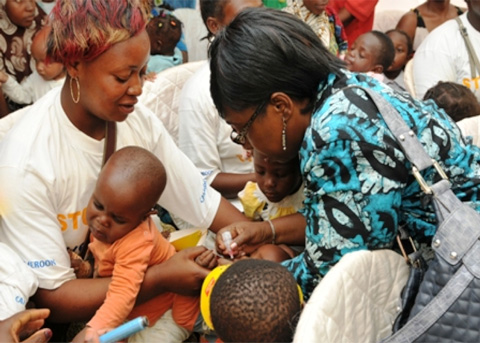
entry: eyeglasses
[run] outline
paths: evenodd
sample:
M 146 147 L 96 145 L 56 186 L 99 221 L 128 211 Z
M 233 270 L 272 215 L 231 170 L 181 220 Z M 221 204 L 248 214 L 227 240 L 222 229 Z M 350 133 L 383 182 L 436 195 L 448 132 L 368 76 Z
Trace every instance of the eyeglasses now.
M 256 118 L 263 109 L 266 103 L 267 102 L 262 102 L 257 108 L 254 112 L 241 131 L 238 134 L 233 128 L 230 137 L 231 139 L 234 143 L 242 145 L 245 144 L 248 131 Z

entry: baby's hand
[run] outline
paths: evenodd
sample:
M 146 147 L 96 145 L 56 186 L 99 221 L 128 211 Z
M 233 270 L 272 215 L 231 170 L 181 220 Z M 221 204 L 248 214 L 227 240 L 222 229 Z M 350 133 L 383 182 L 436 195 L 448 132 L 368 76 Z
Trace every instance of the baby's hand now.
M 206 251 L 202 253 L 195 258 L 195 262 L 201 266 L 210 270 L 214 268 L 218 265 L 217 258 L 217 256 L 213 250 L 206 250 Z
M 7 82 L 8 78 L 8 74 L 4 73 L 6 72 L 0 71 L 0 87 L 3 83 Z

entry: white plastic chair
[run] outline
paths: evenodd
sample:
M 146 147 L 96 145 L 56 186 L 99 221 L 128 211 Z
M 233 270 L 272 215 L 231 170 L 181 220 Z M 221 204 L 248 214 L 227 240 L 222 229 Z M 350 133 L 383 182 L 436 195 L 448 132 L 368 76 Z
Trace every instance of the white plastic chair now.
M 146 81 L 143 87 L 143 91 L 139 101 L 145 105 L 156 114 L 158 118 L 162 121 L 167 130 L 173 138 L 176 143 L 178 143 L 178 112 L 180 92 L 187 79 L 202 65 L 207 61 L 197 61 L 195 62 L 190 62 L 166 69 L 159 73 L 154 81 Z
M 317 342 L 330 342 L 334 343 L 345 342 L 357 343 L 376 342 L 391 335 L 393 322 L 399 312 L 400 294 L 408 278 L 409 268 L 402 256 L 391 250 L 378 250 L 376 251 L 359 251 L 346 254 L 327 274 L 315 289 L 303 310 L 294 337 L 294 343 Z

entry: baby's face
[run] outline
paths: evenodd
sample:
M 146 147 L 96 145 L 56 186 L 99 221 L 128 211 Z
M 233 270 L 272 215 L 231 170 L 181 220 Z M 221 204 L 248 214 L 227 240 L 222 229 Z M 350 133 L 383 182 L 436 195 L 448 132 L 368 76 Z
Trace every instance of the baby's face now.
M 407 39 L 404 35 L 398 32 L 393 31 L 387 34 L 391 39 L 393 43 L 395 50 L 395 55 L 394 60 L 392 64 L 388 69 L 390 71 L 397 71 L 402 69 L 408 61 L 410 57 L 408 50 L 408 46 Z
M 64 71 L 65 69 L 62 63 L 54 62 L 46 63 L 46 59 L 47 55 L 46 50 L 46 46 L 44 41 L 40 39 L 34 39 L 31 49 L 31 54 L 35 61 L 36 65 L 36 69 L 38 73 L 45 81 L 49 81 L 56 80 L 65 76 Z
M 280 201 L 287 196 L 293 194 L 298 188 L 301 179 L 300 172 L 300 168 L 297 160 L 285 163 L 281 163 L 272 161 L 265 156 L 256 151 L 254 153 L 254 164 L 256 181 L 260 189 L 268 199 L 270 201 L 275 203 Z
M 138 190 L 137 185 L 127 184 L 120 182 L 114 177 L 110 178 L 108 174 L 102 171 L 97 182 L 94 192 L 88 204 L 86 214 L 89 229 L 94 237 L 99 241 L 110 244 L 123 237 L 134 229 L 145 219 L 149 209 L 142 202 L 142 196 Z
M 357 38 L 350 48 L 345 57 L 345 61 L 348 69 L 355 72 L 366 72 L 373 71 L 374 67 L 378 64 L 378 56 L 380 49 L 380 42 L 374 35 L 369 33 L 365 33 Z

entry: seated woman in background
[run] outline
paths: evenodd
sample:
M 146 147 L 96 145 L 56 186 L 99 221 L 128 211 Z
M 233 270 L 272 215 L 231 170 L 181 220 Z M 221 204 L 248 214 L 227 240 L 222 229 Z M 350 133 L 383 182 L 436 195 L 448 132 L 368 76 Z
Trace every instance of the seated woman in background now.
M 416 50 L 427 35 L 433 30 L 448 20 L 456 17 L 462 14 L 466 10 L 455 6 L 451 5 L 449 0 L 427 0 L 427 1 L 415 8 L 404 14 L 399 21 L 396 28 L 407 33 L 413 42 L 413 50 Z
M 419 184 L 412 175 L 411 165 L 373 102 L 364 89 L 372 89 L 392 105 L 414 132 L 431 157 L 437 160 L 448 176 L 453 190 L 461 200 L 480 211 L 480 150 L 472 145 L 466 145 L 459 130 L 451 118 L 433 104 L 416 101 L 405 92 L 397 92 L 365 74 L 346 71 L 342 62 L 328 51 L 308 25 L 287 13 L 265 9 L 247 9 L 240 13 L 225 30 L 219 33 L 210 48 L 212 97 L 219 112 L 232 127 L 238 139 L 248 140 L 252 146 L 273 160 L 285 162 L 299 155 L 301 174 L 306 186 L 304 207 L 301 211 L 306 221 L 305 250 L 293 259 L 281 262 L 292 272 L 307 298 L 326 273 L 346 254 L 352 251 L 391 248 L 397 235 L 399 225 L 404 224 L 417 242 L 429 245 L 436 230 L 437 222 L 431 205 L 423 206 Z M 257 228 L 248 223 L 236 223 L 219 231 L 217 235 L 217 245 L 220 250 L 226 251 L 220 234 L 229 229 L 233 238 L 234 253 L 239 253 L 252 244 L 271 241 L 273 234 L 268 227 Z M 429 184 L 438 174 L 430 169 L 421 173 Z M 277 239 L 283 239 L 287 231 L 275 234 Z

